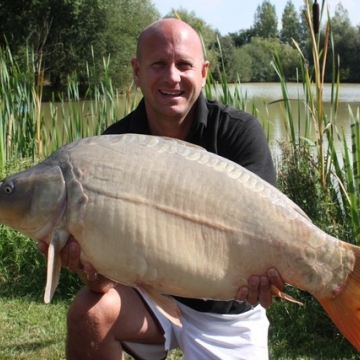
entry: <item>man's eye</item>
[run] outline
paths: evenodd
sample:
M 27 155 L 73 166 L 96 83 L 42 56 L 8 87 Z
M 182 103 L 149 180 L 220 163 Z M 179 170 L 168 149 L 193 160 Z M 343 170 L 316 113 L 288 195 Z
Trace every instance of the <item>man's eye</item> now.
M 163 62 L 154 62 L 152 66 L 156 68 L 160 68 L 165 66 L 165 63 Z
M 186 62 L 183 62 L 178 64 L 178 68 L 180 68 L 184 70 L 187 70 L 192 68 L 192 65 L 190 63 Z

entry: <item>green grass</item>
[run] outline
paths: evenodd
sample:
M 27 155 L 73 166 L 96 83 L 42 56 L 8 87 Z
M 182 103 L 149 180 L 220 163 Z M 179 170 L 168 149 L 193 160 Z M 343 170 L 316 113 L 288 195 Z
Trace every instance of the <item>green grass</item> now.
M 32 296 L 26 297 L 8 299 L 0 297 L 0 359 L 5 360 L 23 359 L 26 360 L 56 360 L 65 359 L 66 315 L 69 304 L 69 302 L 63 300 L 54 302 L 50 304 L 43 304 L 40 300 L 34 300 Z M 172 351 L 168 358 L 174 360 L 182 359 L 181 351 Z M 129 355 L 125 359 L 132 359 Z
M 42 359 L 47 360 L 64 359 L 64 343 L 66 334 L 65 323 L 67 309 L 69 305 L 69 300 L 56 300 L 50 304 L 43 304 L 40 299 L 35 300 L 32 295 L 14 298 L 0 297 L 0 359 L 18 359 L 35 360 Z M 319 309 L 313 307 L 311 301 L 306 303 L 305 308 L 291 304 L 278 301 L 270 312 L 270 318 L 276 316 L 284 322 L 283 326 L 272 325 L 270 329 L 270 337 L 274 339 L 270 344 L 270 359 L 298 360 L 303 359 L 313 360 L 348 359 L 359 359 L 358 353 L 344 340 L 339 335 L 330 342 L 328 336 L 320 331 L 308 333 L 304 327 L 297 328 L 293 334 L 288 334 L 294 330 L 293 324 L 299 324 L 299 318 L 305 323 L 310 318 L 321 329 L 326 321 L 326 314 L 319 315 Z M 175 360 L 182 359 L 181 351 L 175 350 L 170 353 L 168 359 Z M 132 359 L 128 355 L 126 359 Z
M 29 360 L 34 359 L 64 359 L 65 318 L 68 305 L 65 301 L 57 302 L 47 305 L 35 300 L 31 297 L 7 298 L 0 297 L 0 358 L 4 360 L 7 359 L 24 359 Z

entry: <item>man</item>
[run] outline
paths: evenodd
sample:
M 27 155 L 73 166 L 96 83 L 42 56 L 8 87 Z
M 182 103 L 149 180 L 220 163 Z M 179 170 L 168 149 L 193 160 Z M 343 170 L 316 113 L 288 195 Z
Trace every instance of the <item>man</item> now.
M 267 274 L 253 275 L 249 280 L 248 286 L 240 288 L 236 299 L 245 301 L 210 301 L 175 298 L 182 313 L 182 328 L 175 326 L 156 309 L 146 296 L 133 289 L 120 284 L 116 284 L 100 276 L 90 264 L 80 264 L 79 257 L 80 250 L 76 241 L 71 238 L 62 252 L 62 263 L 72 271 L 81 272 L 87 286 L 78 293 L 68 312 L 67 359 L 123 359 L 123 349 L 138 359 L 154 360 L 165 359 L 168 349 L 181 346 L 185 359 L 268 359 L 267 340 L 268 321 L 263 307 L 269 306 L 272 300 L 270 283 L 281 289 L 284 285 L 276 269 L 269 269 Z M 275 185 L 275 174 L 269 149 L 260 124 L 255 117 L 231 107 L 226 107 L 205 99 L 202 94 L 202 89 L 205 84 L 209 63 L 205 60 L 199 36 L 188 24 L 175 19 L 164 19 L 153 24 L 143 31 L 139 38 L 136 58 L 132 60 L 134 83 L 141 88 L 144 97 L 135 111 L 106 130 L 105 134 L 138 133 L 173 137 L 191 142 L 238 163 Z M 40 244 L 40 249 L 45 252 L 44 244 Z

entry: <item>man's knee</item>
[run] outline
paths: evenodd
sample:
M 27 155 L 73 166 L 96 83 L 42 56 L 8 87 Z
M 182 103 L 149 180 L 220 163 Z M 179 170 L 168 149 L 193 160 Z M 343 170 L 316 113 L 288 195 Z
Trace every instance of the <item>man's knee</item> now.
M 78 331 L 85 326 L 94 329 L 94 328 L 104 326 L 112 322 L 117 316 L 119 312 L 120 302 L 118 291 L 109 291 L 108 293 L 104 294 L 95 293 L 87 288 L 83 288 L 77 295 L 70 306 L 67 316 L 67 324 L 69 332 Z

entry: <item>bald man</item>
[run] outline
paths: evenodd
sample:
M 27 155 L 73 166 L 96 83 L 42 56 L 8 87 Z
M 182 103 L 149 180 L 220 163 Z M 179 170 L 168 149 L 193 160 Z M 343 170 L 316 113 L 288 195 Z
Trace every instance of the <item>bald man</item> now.
M 176 326 L 157 310 L 147 296 L 134 289 L 108 280 L 97 274 L 91 264 L 80 264 L 80 247 L 74 239 L 70 239 L 62 252 L 62 262 L 65 267 L 80 274 L 87 286 L 78 293 L 69 309 L 67 325 L 66 360 L 100 359 L 98 360 L 124 359 L 124 350 L 137 359 L 156 360 L 165 359 L 169 350 L 178 347 L 182 349 L 185 359 L 268 359 L 267 335 L 268 322 L 264 308 L 271 304 L 270 283 L 281 289 L 284 285 L 277 271 L 271 267 L 266 274 L 254 275 L 249 279 L 248 286 L 240 288 L 235 301 L 208 301 L 174 297 L 182 313 L 182 329 Z M 142 90 L 143 98 L 136 109 L 123 119 L 110 126 L 104 134 L 137 133 L 173 137 L 191 142 L 238 163 L 276 186 L 275 173 L 268 145 L 259 121 L 254 117 L 240 110 L 205 99 L 202 93 L 210 63 L 205 60 L 201 41 L 196 31 L 184 22 L 174 19 L 163 19 L 147 27 L 139 37 L 136 57 L 131 61 L 135 84 Z M 39 244 L 40 250 L 46 253 L 46 245 Z

